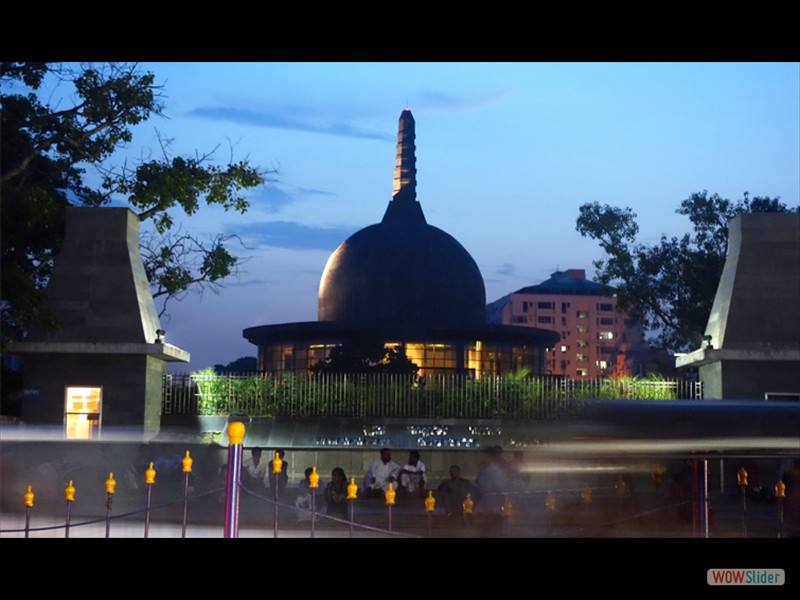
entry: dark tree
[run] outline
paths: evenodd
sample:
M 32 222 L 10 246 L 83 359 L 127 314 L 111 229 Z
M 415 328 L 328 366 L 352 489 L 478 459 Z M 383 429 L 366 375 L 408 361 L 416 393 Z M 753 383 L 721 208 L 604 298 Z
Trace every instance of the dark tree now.
M 214 371 L 218 374 L 229 374 L 238 373 L 249 374 L 257 372 L 257 357 L 241 357 L 225 365 L 219 364 L 214 365 Z
M 699 347 L 710 313 L 725 261 L 728 239 L 728 221 L 738 213 L 777 212 L 796 212 L 798 208 L 790 209 L 777 198 L 759 197 L 750 198 L 747 192 L 741 200 L 734 202 L 704 191 L 692 195 L 681 203 L 676 212 L 689 218 L 693 229 L 679 238 L 662 235 L 659 244 L 647 245 L 635 242 L 638 230 L 635 213 L 629 208 L 623 209 L 597 203 L 588 203 L 580 206 L 576 229 L 584 236 L 597 240 L 605 254 L 605 258 L 594 262 L 597 282 L 616 287 L 618 306 L 656 335 L 654 342 L 659 347 L 673 352 L 690 350 Z
M 158 158 L 118 165 L 110 160 L 132 140 L 132 127 L 162 114 L 161 89 L 150 72 L 141 72 L 136 65 L 115 63 L 74 65 L 43 63 L 5 62 L 0 63 L 0 98 L 2 141 L 0 185 L 0 221 L 2 240 L 2 342 L 18 338 L 35 325 L 54 327 L 58 324 L 46 305 L 46 286 L 64 234 L 65 210 L 70 205 L 100 207 L 115 201 L 126 203 L 143 220 L 151 223 L 156 236 L 166 236 L 162 241 L 152 238 L 144 257 L 154 294 L 174 298 L 194 286 L 216 286 L 236 270 L 239 260 L 227 251 L 224 236 L 207 241 L 172 232 L 177 212 L 191 217 L 203 203 L 241 212 L 249 208 L 244 192 L 265 182 L 265 174 L 244 160 L 219 166 L 210 163 L 213 153 L 189 158 L 169 156 L 168 143 L 162 142 Z

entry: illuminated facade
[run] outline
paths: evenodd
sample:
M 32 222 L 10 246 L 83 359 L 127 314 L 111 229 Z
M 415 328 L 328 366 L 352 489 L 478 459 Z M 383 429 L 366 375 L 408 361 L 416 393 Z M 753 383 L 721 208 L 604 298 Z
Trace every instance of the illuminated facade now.
M 258 326 L 243 330 L 244 337 L 258 346 L 259 371 L 271 373 L 291 371 L 307 373 L 311 366 L 326 358 L 331 348 L 361 339 L 379 340 L 387 346 L 404 346 L 407 355 L 420 369 L 420 374 L 446 373 L 495 374 L 527 368 L 536 374 L 544 371 L 545 350 L 556 343 L 558 335 L 543 329 L 524 329 L 486 322 L 486 300 L 483 279 L 475 261 L 457 240 L 442 230 L 428 224 L 416 195 L 415 122 L 408 108 L 399 119 L 398 137 L 393 196 L 381 221 L 355 232 L 330 255 L 321 277 L 318 301 L 318 322 Z
M 547 352 L 546 369 L 547 374 L 562 375 L 572 378 L 593 378 L 609 376 L 631 376 L 637 369 L 631 358 L 644 343 L 643 329 L 630 321 L 617 308 L 617 300 L 610 289 L 586 279 L 583 269 L 570 269 L 563 272 L 557 271 L 546 281 L 540 284 L 523 288 L 489 305 L 489 321 L 521 327 L 536 327 L 558 332 L 561 340 Z

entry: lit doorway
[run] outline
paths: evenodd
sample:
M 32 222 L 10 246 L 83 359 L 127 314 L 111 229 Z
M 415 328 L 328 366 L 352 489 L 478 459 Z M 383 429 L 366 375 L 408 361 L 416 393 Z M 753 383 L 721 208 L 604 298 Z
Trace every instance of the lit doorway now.
M 102 387 L 66 387 L 65 426 L 66 439 L 94 439 L 98 437 L 101 423 L 102 399 Z

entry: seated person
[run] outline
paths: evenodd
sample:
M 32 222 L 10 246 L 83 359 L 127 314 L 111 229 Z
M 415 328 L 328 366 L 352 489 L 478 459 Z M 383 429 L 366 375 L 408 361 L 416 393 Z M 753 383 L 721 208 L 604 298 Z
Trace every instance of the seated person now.
M 348 483 L 344 469 L 337 467 L 332 470 L 331 476 L 331 480 L 327 485 L 325 489 L 325 499 L 327 514 L 343 519 L 347 517 L 348 510 L 347 497 L 347 491 Z
M 461 468 L 457 465 L 450 466 L 450 478 L 441 482 L 437 489 L 437 495 L 441 498 L 446 516 L 463 515 L 463 504 L 468 494 L 470 494 L 474 501 L 475 491 L 475 486 L 468 480 L 461 477 Z
M 425 473 L 426 469 L 425 464 L 421 461 L 419 452 L 415 450 L 410 450 L 409 455 L 408 462 L 400 468 L 398 475 L 399 486 L 397 491 L 410 494 L 417 492 L 422 497 L 424 497 L 425 487 Z
M 384 497 L 389 488 L 389 484 L 396 484 L 398 473 L 400 469 L 400 465 L 392 460 L 391 450 L 388 448 L 382 448 L 380 452 L 380 458 L 372 462 L 365 475 L 364 482 L 364 492 L 367 497 Z
M 243 461 L 241 474 L 243 483 L 254 492 L 259 493 L 267 486 L 266 480 L 268 463 L 262 459 L 262 449 L 256 447 L 251 450 L 251 454 Z

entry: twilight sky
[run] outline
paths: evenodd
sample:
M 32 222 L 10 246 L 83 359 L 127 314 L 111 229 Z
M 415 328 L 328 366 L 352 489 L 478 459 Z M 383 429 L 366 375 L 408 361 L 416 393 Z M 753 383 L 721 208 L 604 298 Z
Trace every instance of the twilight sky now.
M 256 325 L 316 320 L 318 283 L 328 257 L 351 233 L 380 220 L 391 198 L 398 117 L 409 106 L 416 121 L 418 199 L 429 223 L 454 235 L 476 260 L 485 281 L 488 303 L 527 285 L 539 283 L 557 269 L 582 268 L 593 277 L 592 261 L 602 256 L 595 242 L 581 237 L 574 228 L 580 204 L 593 201 L 631 208 L 638 216 L 642 243 L 687 232 L 689 221 L 674 212 L 682 200 L 704 189 L 735 201 L 745 193 L 779 198 L 794 207 L 800 198 L 800 62 L 684 63 L 369 62 L 205 63 L 142 63 L 165 87 L 165 119 L 152 119 L 137 128 L 127 158 L 158 151 L 157 135 L 172 139 L 172 154 L 203 154 L 215 148 L 217 162 L 248 157 L 254 164 L 277 170 L 269 185 L 250 194 L 251 209 L 244 215 L 206 208 L 183 222 L 183 229 L 201 236 L 236 233 L 248 247 L 231 249 L 248 259 L 240 278 L 228 281 L 220 294 L 188 295 L 161 320 L 169 342 L 190 352 L 193 360 L 172 370 L 194 370 L 256 354 L 256 348 L 242 337 L 242 329 Z

